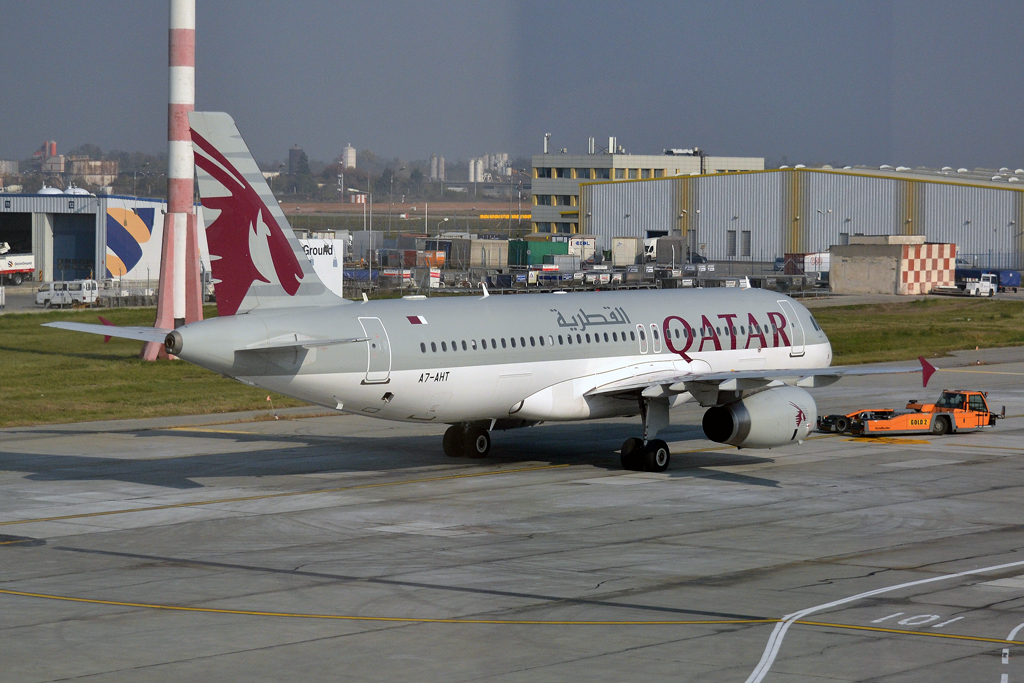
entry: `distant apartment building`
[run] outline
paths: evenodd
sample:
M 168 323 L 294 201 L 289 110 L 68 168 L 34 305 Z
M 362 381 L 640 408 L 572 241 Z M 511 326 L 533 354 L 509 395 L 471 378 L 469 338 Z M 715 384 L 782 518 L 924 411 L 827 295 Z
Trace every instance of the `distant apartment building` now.
M 578 233 L 580 224 L 579 207 L 580 184 L 591 181 L 623 181 L 734 172 L 764 169 L 764 159 L 759 157 L 727 157 L 706 155 L 698 149 L 679 149 L 667 150 L 661 155 L 624 154 L 613 138 L 609 138 L 609 148 L 613 153 L 594 153 L 593 138 L 587 155 L 573 155 L 565 153 L 550 154 L 546 153 L 532 156 L 532 231 L 544 233 Z
M 101 187 L 111 185 L 116 179 L 119 173 L 119 162 L 115 160 L 95 160 L 85 157 L 66 157 L 64 164 L 64 173 L 70 181 L 95 185 Z
M 19 162 L 16 160 L 0 160 L 0 175 L 17 175 L 19 171 Z

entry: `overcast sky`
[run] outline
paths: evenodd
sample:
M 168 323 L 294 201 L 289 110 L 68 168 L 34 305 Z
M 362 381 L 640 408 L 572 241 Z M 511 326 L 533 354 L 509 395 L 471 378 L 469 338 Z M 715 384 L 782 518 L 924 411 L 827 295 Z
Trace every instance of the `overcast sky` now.
M 291 144 L 300 144 L 312 158 L 332 160 L 347 142 L 386 157 L 424 158 L 435 152 L 455 160 L 499 150 L 522 156 L 540 152 L 543 133 L 552 133 L 552 146 L 583 154 L 590 135 L 603 147 L 611 134 L 632 153 L 660 153 L 663 148 L 700 146 L 712 154 L 764 156 L 771 161 L 976 167 L 1024 167 L 1024 2 L 619 2 L 531 0 L 520 2 L 382 2 L 197 0 L 197 108 L 230 112 L 259 160 L 284 159 Z M 46 139 L 56 139 L 61 151 L 89 141 L 107 149 L 160 151 L 165 148 L 167 87 L 167 1 L 5 2 L 0 25 L 0 158 L 24 159 Z

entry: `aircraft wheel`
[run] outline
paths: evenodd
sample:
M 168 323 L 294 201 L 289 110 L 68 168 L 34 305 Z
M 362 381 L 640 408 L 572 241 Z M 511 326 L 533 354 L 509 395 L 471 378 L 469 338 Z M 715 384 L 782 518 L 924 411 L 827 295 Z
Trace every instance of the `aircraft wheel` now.
M 667 443 L 661 440 L 650 440 L 644 448 L 640 457 L 643 466 L 642 469 L 649 472 L 663 472 L 667 470 L 670 462 L 670 452 Z
M 623 469 L 630 470 L 638 470 L 642 469 L 641 464 L 637 456 L 639 455 L 643 448 L 642 440 L 638 438 L 629 438 L 622 444 L 620 460 Z
M 482 458 L 488 456 L 491 446 L 491 441 L 489 433 L 485 429 L 475 428 L 467 431 L 462 437 L 462 446 L 466 456 L 473 458 Z
M 949 423 L 947 417 L 941 416 L 933 419 L 930 432 L 936 435 L 941 435 L 946 434 L 949 430 Z
M 850 426 L 848 418 L 844 416 L 836 419 L 835 422 L 835 431 L 838 433 L 844 433 L 848 430 Z
M 443 439 L 443 449 L 446 455 L 450 457 L 461 457 L 464 455 L 463 444 L 463 431 L 459 425 L 453 425 L 446 430 Z

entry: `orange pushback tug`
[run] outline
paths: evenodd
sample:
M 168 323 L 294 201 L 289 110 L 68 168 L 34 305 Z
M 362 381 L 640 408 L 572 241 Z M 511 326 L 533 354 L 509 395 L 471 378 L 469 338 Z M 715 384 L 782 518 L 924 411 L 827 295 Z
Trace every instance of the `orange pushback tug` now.
M 1005 417 L 1005 406 L 999 415 L 990 411 L 986 400 L 987 392 L 964 390 L 951 390 L 945 389 L 934 404 L 919 403 L 915 399 L 908 402 L 905 411 L 893 411 L 889 417 L 874 415 L 875 419 L 852 419 L 849 432 L 861 436 L 927 433 L 938 435 L 955 432 L 981 429 L 994 426 L 997 419 Z

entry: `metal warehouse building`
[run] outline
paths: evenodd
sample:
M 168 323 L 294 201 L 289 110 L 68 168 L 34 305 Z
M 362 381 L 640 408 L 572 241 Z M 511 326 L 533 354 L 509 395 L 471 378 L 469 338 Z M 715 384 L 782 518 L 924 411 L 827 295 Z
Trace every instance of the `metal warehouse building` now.
M 580 187 L 580 232 L 597 236 L 602 248 L 609 249 L 612 237 L 651 237 L 667 235 L 686 237 L 691 251 L 714 261 L 770 261 L 787 253 L 815 253 L 848 242 L 851 235 L 924 235 L 928 242 L 957 243 L 957 255 L 981 267 L 1024 268 L 1024 169 L 974 170 L 945 168 L 941 170 L 850 167 L 839 169 L 827 167 L 782 169 L 634 181 L 587 183 Z
M 120 278 L 136 281 L 158 280 L 163 224 L 166 207 L 165 201 L 127 197 L 59 193 L 55 194 L 0 194 L 0 242 L 9 242 L 12 253 L 32 253 L 35 257 L 35 280 L 40 281 L 82 279 L 86 278 L 103 279 Z M 204 230 L 200 230 L 200 250 L 204 269 L 210 268 Z

